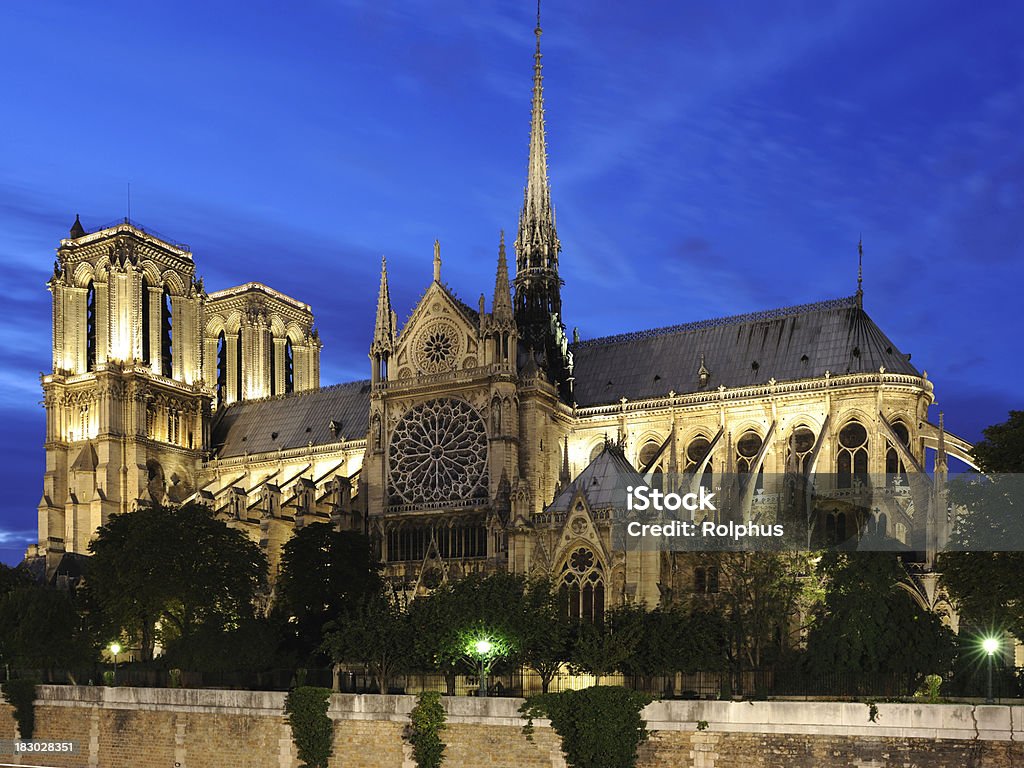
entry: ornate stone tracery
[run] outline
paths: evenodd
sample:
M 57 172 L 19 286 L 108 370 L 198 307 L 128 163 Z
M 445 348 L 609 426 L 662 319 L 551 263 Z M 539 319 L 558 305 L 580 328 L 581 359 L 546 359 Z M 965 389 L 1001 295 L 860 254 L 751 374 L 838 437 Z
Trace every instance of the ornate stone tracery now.
M 468 499 L 487 492 L 487 460 L 488 442 L 484 421 L 474 408 L 463 399 L 439 398 L 419 404 L 408 410 L 399 420 L 391 436 L 389 452 L 389 473 L 392 490 L 407 504 L 429 504 Z

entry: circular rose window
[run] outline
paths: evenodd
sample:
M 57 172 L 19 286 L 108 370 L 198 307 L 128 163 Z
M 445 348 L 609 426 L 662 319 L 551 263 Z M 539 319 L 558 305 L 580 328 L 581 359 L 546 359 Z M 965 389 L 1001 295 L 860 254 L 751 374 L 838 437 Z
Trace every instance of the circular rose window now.
M 455 366 L 460 350 L 460 334 L 454 325 L 444 321 L 437 321 L 427 326 L 418 336 L 414 345 L 414 354 L 416 365 L 422 373 L 437 373 L 452 370 Z
M 462 399 L 440 398 L 416 405 L 401 417 L 391 436 L 389 452 L 389 470 L 391 490 L 407 504 L 439 503 L 485 496 L 487 489 L 487 457 L 488 443 L 484 422 L 475 409 Z

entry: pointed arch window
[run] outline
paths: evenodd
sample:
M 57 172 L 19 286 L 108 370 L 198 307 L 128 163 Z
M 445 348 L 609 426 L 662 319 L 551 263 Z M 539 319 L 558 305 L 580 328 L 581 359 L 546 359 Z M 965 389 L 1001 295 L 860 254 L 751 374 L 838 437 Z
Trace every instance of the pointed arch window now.
M 226 404 L 227 392 L 227 346 L 224 332 L 222 330 L 218 335 L 217 341 L 216 358 L 216 391 L 218 408 Z
M 151 361 L 150 346 L 151 329 L 150 326 L 150 307 L 149 284 L 147 279 L 144 275 L 142 279 L 141 300 L 141 333 L 142 361 L 145 365 L 149 365 Z
M 605 577 L 603 568 L 593 551 L 586 547 L 577 547 L 566 559 L 561 570 L 560 581 L 560 588 L 570 619 L 598 624 L 603 621 L 605 606 Z
M 642 472 L 653 462 L 661 447 L 661 444 L 654 440 L 650 440 L 642 448 L 638 457 L 639 470 Z M 652 473 L 651 486 L 657 489 L 663 489 L 664 485 L 664 476 L 662 464 L 660 460 L 657 464 L 649 469 Z
M 698 594 L 716 594 L 719 590 L 719 574 L 718 567 L 714 565 L 708 566 L 698 566 L 694 572 L 694 591 Z
M 763 444 L 763 438 L 751 429 L 742 435 L 736 445 L 736 461 L 737 473 L 741 475 L 750 474 Z M 755 489 L 763 489 L 763 465 L 759 469 Z
M 686 449 L 685 456 L 685 472 L 692 473 L 696 472 L 704 462 L 711 448 L 710 440 L 706 436 L 700 435 L 691 440 Z M 699 484 L 709 490 L 712 486 L 713 476 L 712 466 L 713 462 L 710 458 L 706 464 Z
M 277 359 L 277 345 L 272 337 L 270 347 L 270 364 L 269 377 L 270 395 L 274 397 L 277 393 L 277 386 L 276 375 L 278 362 Z
M 786 465 L 787 471 L 806 476 L 810 468 L 809 464 L 810 458 L 816 439 L 814 432 L 806 426 L 802 425 L 794 429 L 787 443 L 787 458 Z
M 869 444 L 867 432 L 863 425 L 855 420 L 848 423 L 840 430 L 837 460 L 837 484 L 839 488 L 853 488 L 855 479 L 867 484 L 868 450 Z
M 886 463 L 886 477 L 889 485 L 906 485 L 906 468 L 898 449 L 891 440 L 887 440 Z M 903 447 L 909 450 L 910 443 L 909 432 L 905 424 L 900 421 L 892 423 L 892 428 Z
M 243 335 L 240 328 L 235 345 L 235 383 L 236 401 L 243 401 Z
M 94 283 L 91 279 L 87 286 L 86 297 L 86 369 L 90 371 L 95 370 L 96 364 L 96 292 Z
M 286 395 L 294 392 L 294 352 L 291 339 L 286 339 L 284 351 L 284 386 Z
M 161 306 L 161 374 L 170 379 L 173 375 L 173 307 L 169 289 L 164 287 Z

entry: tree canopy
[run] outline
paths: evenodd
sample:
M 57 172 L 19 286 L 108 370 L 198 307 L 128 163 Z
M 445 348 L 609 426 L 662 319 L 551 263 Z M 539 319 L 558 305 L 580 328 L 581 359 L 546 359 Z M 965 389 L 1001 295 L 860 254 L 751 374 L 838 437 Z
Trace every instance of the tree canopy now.
M 207 506 L 187 504 L 177 507 L 151 505 L 129 513 L 112 515 L 90 544 L 91 557 L 85 582 L 90 598 L 102 614 L 110 633 L 123 632 L 140 642 L 143 659 L 151 659 L 159 625 L 163 643 L 187 639 L 204 627 L 229 630 L 254 613 L 255 600 L 265 589 L 268 563 L 260 548 L 243 533 L 216 519 Z

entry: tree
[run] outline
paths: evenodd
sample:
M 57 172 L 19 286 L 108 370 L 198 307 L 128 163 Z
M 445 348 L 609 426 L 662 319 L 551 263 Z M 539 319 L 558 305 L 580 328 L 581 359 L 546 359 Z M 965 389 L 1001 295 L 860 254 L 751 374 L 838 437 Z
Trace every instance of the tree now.
M 13 567 L 0 563 L 0 595 L 6 594 L 18 587 L 26 587 L 34 584 L 34 580 L 31 574 L 23 564 Z
M 634 654 L 639 646 L 644 630 L 645 608 L 635 605 L 625 605 L 606 612 L 603 622 L 594 624 L 587 622 L 579 623 L 569 665 L 578 673 L 589 673 L 595 675 L 595 685 L 600 685 L 601 678 L 621 669 Z
M 318 523 L 303 527 L 284 545 L 281 562 L 281 571 L 276 584 L 278 604 L 286 613 L 295 618 L 300 650 L 306 654 L 320 646 L 325 625 L 338 619 L 365 599 L 381 591 L 380 567 L 373 559 L 369 538 L 361 533 L 335 530 L 330 524 Z
M 254 616 L 256 597 L 265 590 L 267 562 L 262 550 L 243 533 L 216 519 L 207 507 L 195 503 L 176 507 L 153 505 L 129 513 L 112 515 L 106 525 L 100 527 L 89 548 L 92 553 L 86 577 L 86 588 L 93 603 L 102 613 L 110 633 L 123 631 L 140 643 L 142 659 L 151 659 L 159 625 L 161 639 L 166 643 L 191 637 L 203 626 L 229 630 L 245 618 Z
M 410 650 L 414 643 L 414 634 L 409 615 L 385 595 L 380 593 L 363 599 L 359 606 L 334 625 L 328 625 L 323 645 L 335 663 L 354 662 L 364 664 L 376 681 L 378 690 L 382 695 L 387 693 L 394 678 L 408 669 L 410 662 Z
M 537 579 L 527 583 L 523 598 L 524 617 L 521 656 L 523 662 L 537 672 L 541 678 L 542 692 L 547 693 L 551 682 L 569 657 L 574 624 L 568 617 L 565 595 L 553 589 L 551 581 L 546 579 Z
M 56 589 L 37 586 L 20 586 L 0 597 L 0 660 L 21 669 L 35 669 L 72 668 L 89 663 L 95 658 L 96 650 L 84 629 L 82 620 L 67 593 Z
M 955 655 L 954 636 L 935 614 L 922 607 L 901 584 L 908 577 L 897 555 L 887 552 L 843 552 L 832 550 L 823 554 L 819 566 L 826 577 L 824 602 L 814 618 L 808 637 L 806 663 L 813 674 L 850 673 L 857 676 L 866 673 L 898 673 L 922 676 L 930 673 L 950 671 Z
M 727 640 L 726 625 L 720 617 L 710 612 L 688 610 L 685 606 L 676 604 L 656 608 L 643 616 L 640 638 L 633 652 L 619 665 L 623 673 L 648 678 L 658 675 L 674 676 L 676 672 L 708 671 L 722 669 L 726 660 L 724 647 Z
M 959 513 L 949 544 L 950 551 L 940 554 L 938 566 L 943 584 L 960 609 L 962 628 L 972 627 L 979 633 L 1006 630 L 1024 641 L 1024 550 L 1024 518 L 1019 508 L 1024 497 L 1021 476 L 1024 471 L 1024 411 L 1011 411 L 1007 422 L 989 427 L 983 431 L 985 438 L 974 446 L 972 454 L 985 477 L 970 475 L 950 483 L 949 498 Z

